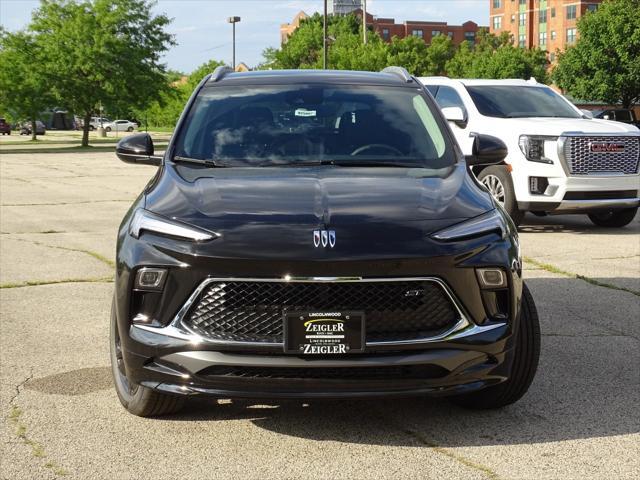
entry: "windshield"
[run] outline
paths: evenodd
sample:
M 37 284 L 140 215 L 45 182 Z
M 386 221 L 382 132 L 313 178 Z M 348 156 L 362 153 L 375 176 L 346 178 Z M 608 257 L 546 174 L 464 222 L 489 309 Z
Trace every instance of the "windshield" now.
M 291 166 L 312 164 L 401 166 L 431 168 L 445 168 L 455 163 L 455 156 L 443 133 L 442 128 L 420 89 L 390 87 L 289 85 L 284 86 L 210 87 L 202 90 L 190 111 L 177 139 L 174 159 L 212 160 L 218 166 Z
M 502 86 L 465 86 L 479 112 L 483 115 L 492 117 L 509 118 L 534 117 L 551 117 L 580 118 L 579 114 L 559 95 L 548 87 Z

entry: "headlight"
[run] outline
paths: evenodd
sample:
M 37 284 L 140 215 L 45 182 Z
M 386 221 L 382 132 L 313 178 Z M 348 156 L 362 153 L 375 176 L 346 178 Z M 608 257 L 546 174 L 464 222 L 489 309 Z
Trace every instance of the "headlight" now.
M 506 237 L 507 228 L 503 217 L 497 209 L 494 209 L 489 212 L 450 227 L 446 228 L 431 235 L 432 238 L 442 241 L 454 241 L 486 235 L 492 233 L 496 233 L 502 238 Z
M 146 231 L 193 241 L 200 242 L 214 239 L 220 236 L 218 233 L 213 232 L 197 227 L 174 220 L 169 219 L 142 209 L 137 209 L 130 223 L 129 232 L 134 238 L 139 238 L 141 232 Z
M 529 161 L 549 164 L 553 164 L 552 160 L 545 157 L 544 153 L 545 147 L 545 142 L 556 142 L 558 137 L 521 135 L 519 138 L 519 146 L 522 152 Z

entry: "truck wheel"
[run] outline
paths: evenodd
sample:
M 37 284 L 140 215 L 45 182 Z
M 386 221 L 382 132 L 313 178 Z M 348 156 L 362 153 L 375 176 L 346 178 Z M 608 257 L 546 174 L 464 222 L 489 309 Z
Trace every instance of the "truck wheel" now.
M 127 132 L 133 132 L 134 128 L 133 130 L 133 127 L 128 127 L 127 130 Z
M 167 395 L 143 386 L 131 384 L 128 380 L 126 373 L 115 310 L 115 301 L 113 300 L 111 312 L 110 343 L 110 354 L 113 378 L 116 392 L 121 403 L 130 413 L 141 417 L 165 415 L 179 411 L 184 404 L 184 399 L 180 397 Z
M 526 285 L 523 285 L 520 319 L 514 347 L 514 357 L 510 377 L 503 383 L 464 395 L 451 397 L 452 402 L 464 407 L 474 409 L 491 409 L 504 407 L 517 401 L 526 393 L 532 382 L 538 366 L 540 347 L 540 331 L 539 320 L 536 307 L 532 296 Z
M 94 131 L 95 129 L 96 128 L 92 125 L 89 126 L 89 131 Z
M 488 190 L 494 198 L 508 213 L 516 226 L 520 224 L 524 217 L 525 212 L 519 210 L 518 208 L 511 176 L 504 166 L 492 166 L 484 169 L 479 175 L 478 179 Z
M 620 228 L 629 224 L 635 217 L 639 207 L 616 210 L 605 212 L 588 214 L 588 216 L 594 224 L 601 227 Z

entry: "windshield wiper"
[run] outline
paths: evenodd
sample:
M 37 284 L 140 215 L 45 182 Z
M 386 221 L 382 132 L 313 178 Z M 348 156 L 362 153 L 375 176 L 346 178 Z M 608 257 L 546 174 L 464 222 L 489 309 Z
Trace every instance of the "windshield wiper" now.
M 346 159 L 342 160 L 333 160 L 328 162 L 327 164 L 338 166 L 355 167 L 381 167 L 404 168 L 424 168 L 424 165 L 414 163 L 404 162 L 406 163 L 400 162 L 385 161 L 367 160 Z
M 173 157 L 173 161 L 198 164 L 205 165 L 210 167 L 221 168 L 225 168 L 225 166 L 216 164 L 213 160 L 209 160 L 199 159 L 187 157 L 177 155 Z

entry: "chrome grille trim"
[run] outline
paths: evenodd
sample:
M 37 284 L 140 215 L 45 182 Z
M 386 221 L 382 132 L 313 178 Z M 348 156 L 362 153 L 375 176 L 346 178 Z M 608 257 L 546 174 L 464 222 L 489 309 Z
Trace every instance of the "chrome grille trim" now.
M 237 281 L 244 282 L 371 282 L 418 281 L 433 282 L 439 285 L 450 299 L 458 314 L 458 320 L 452 328 L 436 336 L 408 340 L 367 342 L 366 347 L 421 344 L 452 340 L 464 337 L 502 326 L 506 323 L 495 323 L 485 326 L 479 326 L 469 319 L 462 306 L 445 282 L 436 277 L 369 278 L 353 277 L 269 278 L 207 278 L 197 287 L 167 327 L 157 327 L 136 324 L 131 327 L 162 335 L 189 341 L 194 344 L 204 344 L 238 346 L 257 348 L 284 346 L 282 342 L 267 343 L 263 342 L 251 342 L 215 339 L 202 336 L 192 331 L 182 321 L 205 288 L 212 283 Z
M 565 132 L 558 138 L 558 154 L 566 174 L 570 176 L 594 176 L 633 175 L 638 174 L 640 163 L 640 134 L 631 132 L 611 134 L 597 134 L 578 132 Z M 624 145 L 624 152 L 591 152 L 591 145 L 594 142 L 614 143 Z

